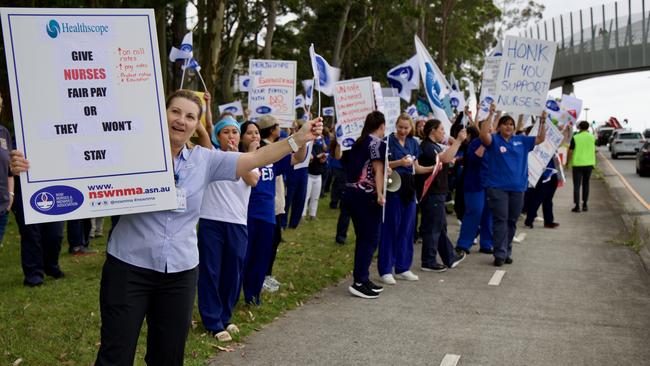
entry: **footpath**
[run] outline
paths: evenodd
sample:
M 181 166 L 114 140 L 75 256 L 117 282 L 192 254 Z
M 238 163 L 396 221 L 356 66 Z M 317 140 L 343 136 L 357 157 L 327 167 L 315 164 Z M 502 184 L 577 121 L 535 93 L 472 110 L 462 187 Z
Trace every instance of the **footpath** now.
M 513 255 L 514 263 L 499 268 L 492 266 L 492 256 L 478 253 L 476 245 L 466 260 L 455 269 L 442 273 L 421 272 L 419 268 L 420 246 L 416 244 L 413 271 L 421 277 L 418 282 L 399 282 L 394 286 L 387 286 L 378 300 L 366 300 L 350 296 L 347 290 L 349 279 L 323 291 L 305 306 L 290 312 L 233 347 L 235 352 L 220 352 L 209 365 L 552 365 L 650 365 L 650 278 L 639 255 L 621 243 L 628 239 L 619 205 L 614 202 L 603 180 L 593 179 L 589 212 L 572 213 L 572 185 L 570 181 L 556 192 L 554 203 L 555 221 L 561 223 L 557 229 L 545 229 L 542 222 L 536 221 L 534 229 L 523 229 L 523 220 L 519 222 L 518 233 L 526 233 L 525 241 L 514 244 Z M 450 237 L 455 244 L 459 227 L 453 216 L 448 216 Z M 497 269 L 506 271 L 500 282 L 495 276 Z M 374 265 L 371 270 L 373 281 L 379 281 Z

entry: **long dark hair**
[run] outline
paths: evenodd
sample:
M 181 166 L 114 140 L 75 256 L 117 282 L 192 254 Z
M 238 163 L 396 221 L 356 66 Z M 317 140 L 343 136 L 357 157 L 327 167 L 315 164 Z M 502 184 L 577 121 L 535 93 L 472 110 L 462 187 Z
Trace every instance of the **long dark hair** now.
M 255 122 L 251 121 L 246 121 L 240 125 L 240 136 L 244 137 L 243 136 L 251 125 L 257 128 L 259 133 L 259 128 L 257 124 Z M 239 147 L 239 151 L 242 152 L 247 152 L 244 149 L 243 142 L 243 138 L 240 139 Z
M 424 129 L 423 127 L 424 138 L 429 138 L 430 133 L 441 125 L 441 121 L 437 119 L 429 119 L 425 124 Z
M 360 137 L 355 141 L 354 145 L 360 144 L 362 142 L 372 133 L 378 130 L 382 126 L 380 125 L 385 125 L 385 119 L 384 114 L 378 111 L 373 111 L 367 115 Z

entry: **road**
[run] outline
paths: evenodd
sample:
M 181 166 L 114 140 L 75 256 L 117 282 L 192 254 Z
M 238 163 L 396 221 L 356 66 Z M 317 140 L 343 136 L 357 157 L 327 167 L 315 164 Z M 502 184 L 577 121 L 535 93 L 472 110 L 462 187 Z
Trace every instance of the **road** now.
M 599 147 L 598 149 L 602 154 L 606 158 L 631 186 L 645 201 L 645 202 L 650 204 L 650 177 L 640 177 L 635 170 L 635 156 L 623 156 L 616 159 L 612 159 L 606 147 Z
M 554 200 L 555 221 L 561 224 L 558 229 L 545 229 L 536 221 L 534 229 L 517 229 L 527 233 L 526 239 L 513 248 L 514 264 L 497 268 L 506 275 L 489 285 L 497 274 L 490 255 L 480 254 L 474 246 L 470 255 L 458 268 L 442 273 L 421 272 L 419 268 L 420 246 L 416 246 L 413 269 L 421 281 L 388 286 L 377 301 L 354 298 L 347 293 L 348 279 L 339 285 L 325 290 L 304 306 L 288 313 L 234 347 L 234 352 L 222 352 L 208 363 L 212 365 L 421 365 L 471 366 L 538 365 L 648 365 L 650 330 L 650 279 L 638 255 L 620 242 L 623 225 L 602 180 L 593 179 L 589 212 L 572 213 L 571 183 L 558 190 Z M 459 233 L 455 220 L 449 220 L 449 235 L 454 243 Z M 373 280 L 377 280 L 374 264 L 371 270 Z

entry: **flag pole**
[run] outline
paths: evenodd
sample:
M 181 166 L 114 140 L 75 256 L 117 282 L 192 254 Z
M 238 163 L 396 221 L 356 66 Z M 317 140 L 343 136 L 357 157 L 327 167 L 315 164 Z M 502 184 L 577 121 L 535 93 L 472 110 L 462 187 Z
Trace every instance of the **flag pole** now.
M 183 69 L 182 74 L 181 82 L 180 87 L 181 90 L 183 87 L 183 85 L 185 74 L 187 68 L 188 60 L 190 60 L 186 58 L 184 62 L 184 64 L 182 68 Z
M 321 97 L 320 84 L 318 84 L 319 88 L 318 89 L 318 117 L 321 117 Z M 318 79 L 314 78 L 314 89 L 319 81 Z
M 205 83 L 199 70 L 196 70 L 197 73 L 204 88 L 205 93 L 206 92 L 208 91 Z

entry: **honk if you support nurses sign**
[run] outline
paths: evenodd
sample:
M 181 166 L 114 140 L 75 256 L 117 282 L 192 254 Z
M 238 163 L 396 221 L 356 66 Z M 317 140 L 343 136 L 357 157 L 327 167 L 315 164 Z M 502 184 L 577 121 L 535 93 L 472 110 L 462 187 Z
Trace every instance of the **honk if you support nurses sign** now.
M 26 223 L 35 223 L 173 209 L 177 206 L 157 42 L 153 10 L 93 9 L 23 9 L 1 8 L 1 12 L 17 149 L 23 152 L 30 163 L 30 169 L 20 176 Z
M 514 114 L 539 115 L 544 109 L 552 75 L 556 52 L 556 44 L 552 42 L 511 36 L 507 36 L 503 45 L 503 52 L 498 72 L 494 98 L 498 109 Z

